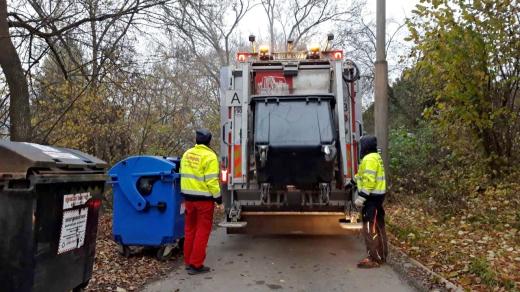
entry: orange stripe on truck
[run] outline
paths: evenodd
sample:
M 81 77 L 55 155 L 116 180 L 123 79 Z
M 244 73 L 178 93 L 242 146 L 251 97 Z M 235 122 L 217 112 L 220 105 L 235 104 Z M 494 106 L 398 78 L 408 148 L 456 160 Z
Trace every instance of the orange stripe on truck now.
M 233 176 L 236 177 L 240 177 L 242 176 L 241 161 L 241 145 L 234 145 L 234 153 L 233 170 L 234 168 Z
M 346 160 L 347 164 L 346 166 L 347 172 L 347 176 L 350 178 L 352 178 L 352 171 L 351 164 L 352 166 L 351 151 L 352 145 L 350 144 L 346 144 L 346 153 L 347 158 Z

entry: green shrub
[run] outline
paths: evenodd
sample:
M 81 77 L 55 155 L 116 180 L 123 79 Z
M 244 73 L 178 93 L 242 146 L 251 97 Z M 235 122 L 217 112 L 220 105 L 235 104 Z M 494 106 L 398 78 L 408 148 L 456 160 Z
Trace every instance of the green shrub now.
M 418 196 L 425 199 L 429 207 L 448 213 L 452 213 L 460 209 L 464 203 L 463 197 L 473 190 L 475 185 L 482 182 L 482 170 L 477 158 L 463 155 L 461 151 L 457 151 L 445 145 L 444 136 L 427 123 L 419 123 L 419 126 L 413 132 L 403 128 L 391 129 L 390 134 L 390 145 L 389 149 L 390 161 L 390 177 L 392 193 L 399 196 Z

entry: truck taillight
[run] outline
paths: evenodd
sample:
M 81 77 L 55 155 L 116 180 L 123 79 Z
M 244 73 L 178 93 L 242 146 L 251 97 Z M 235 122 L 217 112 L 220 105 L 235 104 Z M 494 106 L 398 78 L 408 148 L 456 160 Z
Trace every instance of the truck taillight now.
M 221 180 L 223 183 L 227 183 L 228 179 L 228 171 L 227 169 L 223 169 L 222 171 L 221 169 Z
M 249 53 L 248 53 L 241 52 L 237 53 L 237 61 L 240 62 L 246 62 L 248 60 L 249 54 Z
M 338 60 L 342 60 L 343 58 L 343 51 L 339 50 L 335 50 L 337 51 L 331 51 L 331 55 L 333 59 Z

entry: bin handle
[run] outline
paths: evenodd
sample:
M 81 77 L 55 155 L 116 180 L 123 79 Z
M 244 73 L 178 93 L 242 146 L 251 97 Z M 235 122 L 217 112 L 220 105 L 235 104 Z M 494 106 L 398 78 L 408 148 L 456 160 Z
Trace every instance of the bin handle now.
M 105 183 L 108 184 L 117 184 L 119 182 L 117 178 L 119 177 L 116 175 L 109 175 L 109 176 Z
M 226 125 L 232 122 L 228 121 L 226 122 L 222 125 L 222 142 L 227 145 L 229 145 L 229 144 L 226 140 Z
M 147 202 L 142 196 L 139 192 L 136 187 L 136 182 L 130 174 L 126 179 L 124 178 L 118 178 L 118 184 L 122 192 L 127 199 L 130 203 L 136 210 L 140 211 L 144 210 L 147 206 Z
M 166 172 L 149 172 L 137 173 L 133 173 L 132 176 L 137 178 L 145 176 L 151 176 L 160 177 L 161 181 L 168 181 L 170 182 L 178 178 L 180 178 L 180 174 L 173 171 L 168 173 Z
M 360 120 L 356 120 L 356 123 L 359 124 L 359 135 L 360 137 L 363 136 L 363 131 L 364 131 L 362 122 Z
M 132 173 L 133 178 L 134 177 L 151 176 L 162 176 L 160 177 L 167 176 L 173 176 L 173 173 L 169 172 L 170 173 L 162 171 L 160 172 L 150 172 Z

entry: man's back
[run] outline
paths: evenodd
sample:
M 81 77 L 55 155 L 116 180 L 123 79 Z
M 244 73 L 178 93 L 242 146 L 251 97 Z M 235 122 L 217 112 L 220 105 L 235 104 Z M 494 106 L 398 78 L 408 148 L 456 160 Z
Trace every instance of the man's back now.
M 360 191 L 369 194 L 382 194 L 386 193 L 386 181 L 385 176 L 384 165 L 381 157 L 379 153 L 375 152 L 376 153 L 370 153 L 363 157 L 359 169 L 358 173 L 356 176 L 356 180 L 358 180 L 358 187 Z
M 182 177 L 181 182 L 181 190 L 187 199 L 214 199 L 220 195 L 220 188 L 218 180 L 218 175 L 219 169 L 217 155 L 207 146 L 202 144 L 198 144 L 185 152 L 181 160 L 181 165 L 180 172 Z

